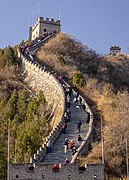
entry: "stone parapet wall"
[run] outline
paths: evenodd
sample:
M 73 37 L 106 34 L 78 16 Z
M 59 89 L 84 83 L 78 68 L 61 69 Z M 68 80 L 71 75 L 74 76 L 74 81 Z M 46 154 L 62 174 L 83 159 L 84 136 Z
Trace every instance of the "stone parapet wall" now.
M 26 180 L 32 179 L 30 180 L 104 180 L 104 169 L 103 165 L 95 164 L 87 165 L 87 167 L 83 169 L 84 170 L 79 169 L 79 165 L 74 163 L 75 164 L 61 164 L 59 165 L 60 167 L 58 171 L 53 171 L 53 165 L 51 164 L 36 164 L 33 166 L 32 166 L 29 164 L 16 164 L 10 165 L 10 180 L 15 180 L 19 179 Z M 31 170 L 29 170 L 29 167 L 32 167 Z
M 44 71 L 42 67 L 36 63 L 36 64 L 31 61 L 30 61 L 23 56 L 18 49 L 18 55 L 22 62 L 22 69 L 24 76 L 24 81 L 28 83 L 31 88 L 32 89 L 37 93 L 41 90 L 43 91 L 45 98 L 49 106 L 52 107 L 52 116 L 51 125 L 53 128 L 53 129 L 49 136 L 46 140 L 44 144 L 42 146 L 32 158 L 31 162 L 41 162 L 42 158 L 46 155 L 46 145 L 48 141 L 48 138 L 50 139 L 51 143 L 52 144 L 53 144 L 59 134 L 61 130 L 62 117 L 63 117 L 65 106 L 65 98 L 64 91 L 61 84 L 58 81 L 50 72 Z

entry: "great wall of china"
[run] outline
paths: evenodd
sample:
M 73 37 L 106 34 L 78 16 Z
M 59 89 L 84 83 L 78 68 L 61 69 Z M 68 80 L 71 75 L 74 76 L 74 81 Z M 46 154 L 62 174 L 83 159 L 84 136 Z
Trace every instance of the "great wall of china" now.
M 103 165 L 87 165 L 83 170 L 79 170 L 79 166 L 76 162 L 77 158 L 87 152 L 92 139 L 93 125 L 93 114 L 85 100 L 81 95 L 82 101 L 85 105 L 86 109 L 90 114 L 90 120 L 88 125 L 84 126 L 83 141 L 80 147 L 78 147 L 77 152 L 71 159 L 71 163 L 66 165 L 59 162 L 60 167 L 58 172 L 53 172 L 52 167 L 54 163 L 54 159 L 52 165 L 51 160 L 49 164 L 49 158 L 52 159 L 51 157 L 56 155 L 51 153 L 51 155 L 45 163 L 45 159 L 47 156 L 47 150 L 46 145 L 49 139 L 51 140 L 51 144 L 53 147 L 56 145 L 56 141 L 62 136 L 60 135 L 61 129 L 61 125 L 63 120 L 63 116 L 65 109 L 65 96 L 64 91 L 62 85 L 58 81 L 51 73 L 47 71 L 37 63 L 35 63 L 29 60 L 18 50 L 18 55 L 22 62 L 22 70 L 24 74 L 25 78 L 25 82 L 28 82 L 29 86 L 36 92 L 42 90 L 47 101 L 52 107 L 53 117 L 51 123 L 53 127 L 52 131 L 40 148 L 34 155 L 31 159 L 30 164 L 10 164 L 10 180 L 22 179 L 25 180 L 32 179 L 38 180 L 42 179 L 49 180 L 64 180 L 68 179 L 73 180 L 96 180 L 94 179 L 100 180 L 104 180 L 104 174 Z M 40 46 L 48 40 L 47 38 L 32 47 L 32 51 L 36 51 Z M 80 111 L 80 118 L 82 112 L 82 118 L 85 117 L 85 112 Z M 56 36 L 53 33 L 50 38 Z M 58 156 L 59 151 L 56 152 L 57 156 Z M 75 110 L 73 106 L 73 113 Z M 74 89 L 72 93 L 75 93 Z M 74 120 L 75 115 L 72 119 Z M 28 167 L 33 167 L 32 169 Z

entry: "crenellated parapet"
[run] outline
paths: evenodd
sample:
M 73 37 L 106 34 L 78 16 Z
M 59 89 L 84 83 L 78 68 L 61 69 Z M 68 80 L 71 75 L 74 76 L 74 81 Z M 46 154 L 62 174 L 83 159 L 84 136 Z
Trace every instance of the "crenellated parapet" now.
M 48 180 L 56 180 L 54 179 L 63 180 L 104 180 L 104 166 L 100 164 L 90 164 L 86 165 L 83 167 L 79 167 L 79 164 L 73 163 L 75 164 L 59 164 L 59 169 L 56 171 L 53 170 L 53 165 L 55 164 L 16 164 L 10 165 L 10 172 L 11 170 L 10 180 L 15 180 L 19 179 L 28 180 L 28 179 L 35 180 L 43 180 L 41 179 Z
M 49 72 L 45 71 L 43 67 L 38 64 L 28 60 L 28 59 L 24 57 L 20 51 L 18 49 L 18 55 L 22 62 L 22 70 L 25 76 L 24 81 L 28 83 L 31 88 L 32 89 L 37 93 L 41 90 L 43 91 L 44 95 L 49 106 L 52 107 L 52 114 L 51 125 L 53 128 L 52 132 L 50 134 L 46 139 L 44 143 L 34 156 L 33 156 L 31 161 L 34 162 L 41 162 L 41 161 L 46 154 L 46 144 L 48 140 L 48 137 L 51 141 L 51 143 L 52 145 L 58 136 L 61 130 L 61 126 L 63 114 L 64 114 L 65 106 L 65 98 L 64 91 L 62 86 L 54 76 Z
M 61 112 L 59 113 L 60 119 L 63 114 L 64 110 L 65 98 L 64 91 L 61 85 L 55 77 L 49 72 L 45 71 L 43 67 L 38 64 L 31 61 L 30 61 L 21 54 L 19 50 L 18 51 L 18 55 L 20 59 L 21 57 L 22 63 L 22 70 L 25 75 L 25 77 L 24 81 L 28 82 L 30 86 L 34 91 L 38 93 L 38 91 L 42 90 L 46 99 L 48 103 L 53 105 L 53 108 L 58 105 L 59 107 L 60 105 Z M 57 123 L 52 123 L 55 124 Z
M 54 30 L 61 32 L 59 31 L 61 31 L 61 27 L 60 20 L 55 20 L 54 18 L 48 19 L 50 18 L 39 17 L 36 21 L 33 26 L 29 28 L 29 37 L 32 41 L 33 40 L 38 37 L 44 33 L 51 32 Z
M 40 22 L 41 23 L 52 24 L 53 26 L 53 24 L 61 26 L 60 25 L 60 20 L 56 20 L 53 18 L 49 18 L 39 17 L 34 24 L 32 28 L 33 31 L 37 26 Z

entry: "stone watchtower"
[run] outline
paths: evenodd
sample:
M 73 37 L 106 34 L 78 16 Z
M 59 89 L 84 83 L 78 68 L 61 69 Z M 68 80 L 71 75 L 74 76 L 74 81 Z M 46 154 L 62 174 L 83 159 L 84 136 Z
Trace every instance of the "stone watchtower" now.
M 54 30 L 61 31 L 61 29 L 60 20 L 54 20 L 53 18 L 49 19 L 49 18 L 44 19 L 44 17 L 39 17 L 33 26 L 34 27 L 30 27 L 29 30 L 29 40 L 33 40 L 38 37 L 44 33 L 48 32 L 52 32 Z
M 118 46 L 111 46 L 110 51 L 110 55 L 116 56 L 116 54 L 120 54 L 121 52 L 121 48 Z

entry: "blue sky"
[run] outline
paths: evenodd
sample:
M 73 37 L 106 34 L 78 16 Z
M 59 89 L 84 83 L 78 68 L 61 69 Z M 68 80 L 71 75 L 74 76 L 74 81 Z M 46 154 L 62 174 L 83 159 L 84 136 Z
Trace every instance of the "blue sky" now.
M 62 31 L 71 35 L 83 43 L 87 45 L 91 48 L 102 54 L 107 54 L 111 45 L 117 45 L 121 47 L 123 53 L 129 53 L 129 0 L 0 0 L 0 47 L 2 48 L 8 45 L 13 45 L 17 44 L 23 40 L 26 40 L 28 36 L 28 27 L 33 24 L 39 15 L 45 17 L 53 18 L 58 19 L 59 15 L 59 5 L 60 7 L 60 12 Z M 39 3 L 39 8 L 37 7 Z

